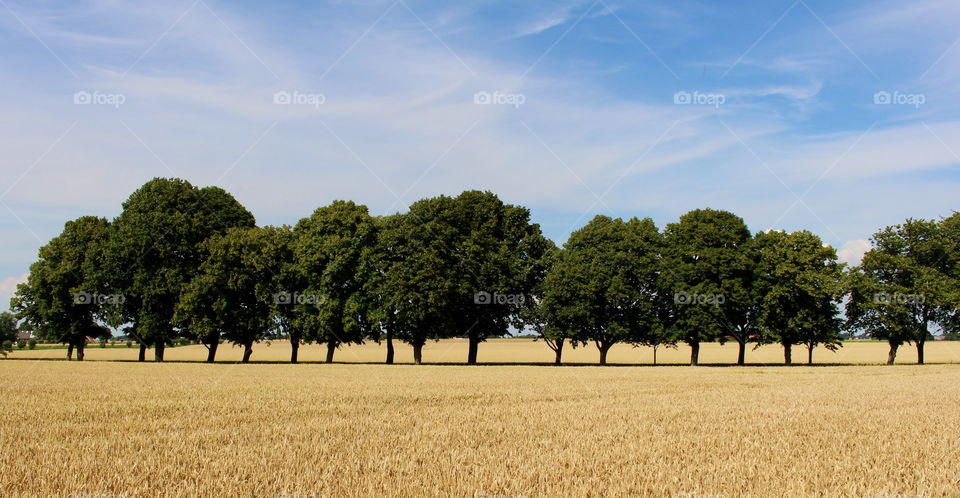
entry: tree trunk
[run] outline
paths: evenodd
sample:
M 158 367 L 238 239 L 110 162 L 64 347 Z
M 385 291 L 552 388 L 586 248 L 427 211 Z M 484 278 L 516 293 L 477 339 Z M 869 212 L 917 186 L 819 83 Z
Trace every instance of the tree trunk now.
M 698 366 L 699 357 L 700 345 L 699 341 L 690 343 L 689 344 L 691 348 L 691 357 L 690 366 Z
M 326 363 L 332 363 L 334 358 L 334 354 L 337 346 L 336 342 L 331 341 L 327 343 Z
M 67 356 L 67 360 L 72 362 L 74 345 L 71 342 L 69 345 L 68 343 Z
M 924 364 L 924 340 L 920 340 L 916 342 L 917 353 L 918 355 L 918 361 L 917 363 L 921 365 Z
M 900 345 L 891 343 L 889 352 L 888 356 L 887 365 L 893 365 L 895 361 L 895 359 L 899 346 Z
M 786 343 L 783 344 L 784 350 L 784 361 L 786 365 L 792 365 L 792 344 Z
M 420 365 L 422 362 L 422 354 L 423 344 L 413 344 L 413 355 L 415 364 Z
M 469 346 L 467 364 L 472 365 L 477 364 L 477 357 L 479 341 L 479 338 L 472 334 L 469 337 Z
M 745 358 L 746 340 L 742 341 L 738 340 L 738 354 L 737 365 L 741 366 L 745 364 Z
M 139 350 L 138 361 L 141 362 L 145 362 L 146 353 L 147 345 L 141 342 L 139 345 Z
M 554 365 L 561 365 L 562 353 L 563 348 L 565 340 L 561 338 L 555 344 L 555 360 Z
M 298 361 L 298 353 L 300 342 L 298 337 L 291 336 L 290 340 L 291 344 L 291 353 L 290 362 L 295 365 Z
M 208 354 L 206 362 L 209 363 L 214 363 L 217 350 L 218 349 L 219 341 L 214 341 L 208 345 Z
M 597 346 L 599 350 L 600 354 L 599 365 L 607 365 L 607 354 L 609 350 L 613 344 L 605 344 L 599 343 Z
M 80 343 L 78 343 L 76 347 L 77 356 L 77 360 L 79 361 L 83 361 L 84 359 L 84 344 Z
M 388 332 L 386 338 L 386 345 L 387 349 L 385 363 L 388 364 L 394 364 L 395 351 L 393 342 L 392 333 Z
M 816 343 L 811 343 L 807 345 L 808 353 L 808 365 L 812 365 L 813 363 L 813 352 L 816 346 Z
M 244 352 L 243 356 L 242 363 L 249 363 L 249 360 L 252 354 L 252 344 L 253 343 L 249 342 L 244 344 Z
M 154 346 L 155 352 L 155 362 L 164 362 L 164 353 L 165 345 L 163 340 L 158 340 Z
M 655 345 L 653 347 L 653 365 L 656 366 L 657 364 L 657 353 L 658 347 L 659 346 Z

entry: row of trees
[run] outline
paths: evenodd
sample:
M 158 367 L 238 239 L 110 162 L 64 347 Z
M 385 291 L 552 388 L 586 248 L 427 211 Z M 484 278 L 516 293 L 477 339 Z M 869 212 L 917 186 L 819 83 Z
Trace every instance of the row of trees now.
M 729 212 L 706 209 L 691 211 L 660 231 L 649 218 L 624 220 L 598 216 L 572 235 L 561 250 L 543 236 L 526 208 L 506 204 L 489 192 L 467 191 L 456 197 L 440 196 L 414 202 L 405 213 L 376 217 L 354 202 L 334 201 L 293 226 L 257 227 L 253 215 L 221 188 L 196 188 L 184 180 L 157 178 L 132 194 L 115 220 L 87 216 L 68 222 L 62 233 L 44 246 L 10 305 L 18 320 L 41 337 L 62 342 L 82 360 L 87 337 L 108 337 L 113 326 L 139 341 L 141 362 L 152 347 L 155 361 L 163 361 L 164 348 L 180 337 L 205 343 L 213 362 L 221 340 L 244 346 L 243 362 L 249 361 L 255 343 L 267 337 L 286 337 L 292 344 L 291 361 L 296 363 L 299 345 L 312 342 L 326 344 L 329 362 L 340 345 L 374 341 L 387 343 L 386 363 L 393 363 L 395 340 L 413 345 L 416 363 L 428 341 L 457 336 L 469 338 L 468 363 L 475 363 L 480 342 L 508 334 L 511 328 L 534 330 L 555 352 L 558 365 L 565 346 L 597 345 L 601 365 L 613 344 L 626 343 L 659 347 L 685 342 L 692 347 L 691 363 L 696 365 L 701 341 L 736 341 L 741 365 L 749 344 L 781 343 L 790 364 L 794 344 L 806 346 L 810 362 L 816 345 L 837 349 L 844 326 L 890 341 L 892 363 L 899 345 L 915 342 L 920 357 L 931 326 L 956 331 L 960 260 L 960 218 L 956 215 L 941 221 L 912 220 L 879 232 L 860 266 L 846 270 L 834 250 L 809 231 L 751 233 L 741 218 Z M 838 307 L 845 298 L 847 317 L 843 320 Z

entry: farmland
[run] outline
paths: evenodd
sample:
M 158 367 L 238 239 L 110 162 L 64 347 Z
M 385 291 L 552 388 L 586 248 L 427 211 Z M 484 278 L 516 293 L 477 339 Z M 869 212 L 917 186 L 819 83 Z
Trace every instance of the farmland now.
M 668 496 L 741 495 L 948 495 L 960 489 L 959 419 L 955 416 L 960 399 L 960 368 L 950 365 L 779 367 L 619 367 L 469 366 L 224 364 L 33 361 L 0 361 L 0 407 L 5 415 L 0 426 L 0 495 L 155 495 L 166 494 L 363 496 L 378 495 Z M 257 350 L 262 359 L 281 349 L 277 344 Z M 171 349 L 171 357 L 191 352 L 193 347 Z M 626 346 L 619 353 L 635 358 L 641 353 Z M 495 354 L 495 341 L 481 348 L 482 354 Z M 944 352 L 931 344 L 930 356 Z M 458 348 L 449 359 L 462 360 Z
M 543 342 L 522 339 L 491 339 L 480 345 L 478 358 L 481 363 L 553 363 L 554 354 Z M 814 351 L 814 364 L 881 364 L 886 360 L 889 347 L 885 341 L 849 341 L 835 353 L 820 347 Z M 427 363 L 463 363 L 467 356 L 468 342 L 461 339 L 446 339 L 426 344 L 423 361 Z M 385 355 L 386 345 L 369 342 L 361 345 L 342 346 L 336 353 L 335 361 L 348 363 L 383 363 Z M 614 364 L 653 364 L 653 350 L 649 347 L 636 347 L 626 344 L 619 344 L 610 349 L 608 361 Z M 284 362 L 290 359 L 290 346 L 285 340 L 260 342 L 254 346 L 253 362 Z M 960 341 L 929 342 L 926 346 L 926 362 L 931 363 L 960 363 Z M 736 360 L 737 344 L 704 343 L 701 347 L 701 364 L 730 364 Z M 102 349 L 91 343 L 86 349 L 86 360 L 136 361 L 138 353 L 137 348 L 111 347 Z M 752 346 L 747 349 L 746 362 L 756 364 L 779 364 L 783 362 L 783 348 L 776 344 L 767 344 L 755 350 Z M 598 361 L 598 350 L 592 343 L 575 349 L 567 345 L 563 353 L 563 363 L 594 364 Z M 166 354 L 167 361 L 204 361 L 208 350 L 202 344 L 169 348 Z M 657 364 L 688 364 L 690 355 L 689 347 L 681 343 L 676 349 L 660 347 L 657 353 Z M 66 357 L 65 349 L 38 349 L 34 350 L 17 350 L 10 354 L 10 359 L 61 359 Z M 322 345 L 313 344 L 300 346 L 300 362 L 319 362 L 325 360 L 326 348 Z M 218 362 L 236 362 L 242 359 L 242 348 L 223 343 L 218 351 Z M 412 348 L 404 343 L 396 342 L 396 363 L 413 363 Z M 916 362 L 916 349 L 905 344 L 898 352 L 897 363 L 907 364 Z M 794 363 L 806 364 L 807 352 L 803 346 L 794 346 Z

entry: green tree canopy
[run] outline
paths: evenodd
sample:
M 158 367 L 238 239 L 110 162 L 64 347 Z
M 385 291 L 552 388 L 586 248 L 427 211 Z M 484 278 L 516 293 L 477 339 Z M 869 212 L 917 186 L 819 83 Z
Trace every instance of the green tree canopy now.
M 543 308 L 547 323 L 558 331 L 568 331 L 570 340 L 580 342 L 593 341 L 600 352 L 600 364 L 606 364 L 607 353 L 613 345 L 623 342 L 640 342 L 662 327 L 655 309 L 658 293 L 657 285 L 660 266 L 661 237 L 652 220 L 648 218 L 641 220 L 635 218 L 625 221 L 597 215 L 585 226 L 571 235 L 552 270 L 546 279 Z
M 898 348 L 905 343 L 915 343 L 917 350 L 919 364 L 924 362 L 924 345 L 930 334 L 930 326 L 936 323 L 949 327 L 951 314 L 956 310 L 957 281 L 951 277 L 952 243 L 948 232 L 936 221 L 908 219 L 903 224 L 887 227 L 873 235 L 873 248 L 865 254 L 861 264 L 852 270 L 849 278 L 850 296 L 847 307 L 848 328 L 864 330 L 873 337 L 887 340 L 890 346 L 887 364 L 894 363 Z
M 303 320 L 313 309 L 307 305 L 301 306 L 295 302 L 295 292 L 300 291 L 306 287 L 306 277 L 296 264 L 294 253 L 295 234 L 292 227 L 285 225 L 279 227 L 267 226 L 259 229 L 257 233 L 259 256 L 251 260 L 253 270 L 263 278 L 258 292 L 269 294 L 263 297 L 269 298 L 271 309 L 272 330 L 281 335 L 287 337 L 291 345 L 291 363 L 297 363 L 300 344 L 309 338 L 305 335 Z
M 213 361 L 221 337 L 244 347 L 243 362 L 248 362 L 252 352 L 253 343 L 262 339 L 272 325 L 271 314 L 274 298 L 274 284 L 275 274 L 273 270 L 276 255 L 270 239 L 270 231 L 259 228 L 232 228 L 222 235 L 215 235 L 204 243 L 208 256 L 201 265 L 199 274 L 187 285 L 178 305 L 177 320 L 209 347 L 208 363 Z
M 376 242 L 377 226 L 366 207 L 347 201 L 335 201 L 328 206 L 318 208 L 310 217 L 302 219 L 295 227 L 294 258 L 305 279 L 303 292 L 296 297 L 302 314 L 298 321 L 311 339 L 327 344 L 327 362 L 332 362 L 336 348 L 342 344 L 361 344 L 372 328 L 370 321 L 370 301 L 364 293 L 364 284 L 366 256 Z
M 414 360 L 418 365 L 422 360 L 422 349 L 428 340 L 437 340 L 445 336 L 444 326 L 452 310 L 449 304 L 454 300 L 456 289 L 453 268 L 445 257 L 445 251 L 418 222 L 421 216 L 429 217 L 428 201 L 411 207 L 412 214 L 399 214 L 378 218 L 379 236 L 365 269 L 366 293 L 371 300 L 371 322 L 376 323 L 379 331 L 378 338 L 385 340 L 387 348 L 386 364 L 394 361 L 393 339 L 397 339 L 412 345 L 414 352 Z
M 15 296 L 11 301 L 11 308 L 18 318 L 25 320 L 39 337 L 67 344 L 69 360 L 75 347 L 78 360 L 83 360 L 87 338 L 105 338 L 111 335 L 109 330 L 97 321 L 104 305 L 121 303 L 125 296 L 101 294 L 91 283 L 91 279 L 85 270 L 87 260 L 93 256 L 107 236 L 109 223 L 105 218 L 86 216 L 66 223 L 63 232 L 41 248 L 38 261 L 32 264 L 27 282 L 19 285 Z
M 548 345 L 555 355 L 555 364 L 560 365 L 562 361 L 562 355 L 565 344 L 569 342 L 575 348 L 582 343 L 574 341 L 575 333 L 571 330 L 566 329 L 559 323 L 552 321 L 545 305 L 548 286 L 548 276 L 556 272 L 555 266 L 562 256 L 562 250 L 557 248 L 552 241 L 547 240 L 547 246 L 542 259 L 542 275 L 534 286 L 530 296 L 521 304 L 520 317 L 524 329 L 531 330 Z
M 443 284 L 454 293 L 449 303 L 453 310 L 445 320 L 447 335 L 467 336 L 469 343 L 467 364 L 476 364 L 479 343 L 490 337 L 499 337 L 507 334 L 510 326 L 522 326 L 520 315 L 523 303 L 535 288 L 545 269 L 544 258 L 550 243 L 543 237 L 539 225 L 530 222 L 529 210 L 523 207 L 506 204 L 491 192 L 465 191 L 455 198 L 440 197 L 414 203 L 408 213 L 418 225 L 419 237 L 433 237 L 435 256 L 441 272 L 449 277 Z
M 837 261 L 836 249 L 823 244 L 820 238 L 808 231 L 788 233 L 780 231 L 756 233 L 754 244 L 759 256 L 758 265 L 758 289 L 761 304 L 759 322 L 766 335 L 772 337 L 784 347 L 785 364 L 792 364 L 792 345 L 804 344 L 808 351 L 808 363 L 812 363 L 813 350 L 820 343 L 832 351 L 842 346 L 839 336 L 841 324 L 837 303 L 843 293 L 843 265 Z
M 0 315 L 0 344 L 4 341 L 15 341 L 17 337 L 18 327 L 18 319 L 13 313 L 7 312 L 2 312 Z
M 204 242 L 213 235 L 222 234 L 231 227 L 255 227 L 254 216 L 228 193 L 217 187 L 196 188 L 184 180 L 156 178 L 146 183 L 124 202 L 122 212 L 114 221 L 108 238 L 95 265 L 98 287 L 126 297 L 125 301 L 111 311 L 110 320 L 112 325 L 132 324 L 128 328 L 141 342 L 141 361 L 144 347 L 154 346 L 156 361 L 162 361 L 164 349 L 179 334 L 174 321 L 175 308 L 185 288 L 198 273 L 207 251 Z
M 697 209 L 681 216 L 678 223 L 668 224 L 664 232 L 665 246 L 661 287 L 664 293 L 673 295 L 674 306 L 669 315 L 678 340 L 685 342 L 691 347 L 691 365 L 697 365 L 700 342 L 732 335 L 739 344 L 738 362 L 742 363 L 746 343 L 756 332 L 756 297 L 753 291 L 753 261 L 746 250 L 751 234 L 742 219 L 730 212 L 710 209 Z

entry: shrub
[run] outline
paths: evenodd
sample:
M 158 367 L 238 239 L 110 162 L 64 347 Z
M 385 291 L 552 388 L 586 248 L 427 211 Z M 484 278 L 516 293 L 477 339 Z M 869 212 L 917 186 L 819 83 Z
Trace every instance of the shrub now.
M 26 346 L 26 342 L 23 340 L 19 340 L 18 339 L 17 344 L 18 349 L 24 349 Z
M 1 344 L 0 345 L 0 354 L 1 354 L 5 357 L 6 357 L 8 352 L 12 351 L 12 347 L 13 345 L 11 341 L 10 340 L 6 340 Z
M 35 349 L 37 344 L 37 340 L 35 339 L 30 339 L 28 342 L 28 349 L 32 350 Z
M 125 343 L 127 348 L 131 348 L 133 344 L 131 340 L 126 340 Z
M 100 340 L 99 343 L 99 347 L 102 348 L 106 348 L 107 342 L 106 340 Z

